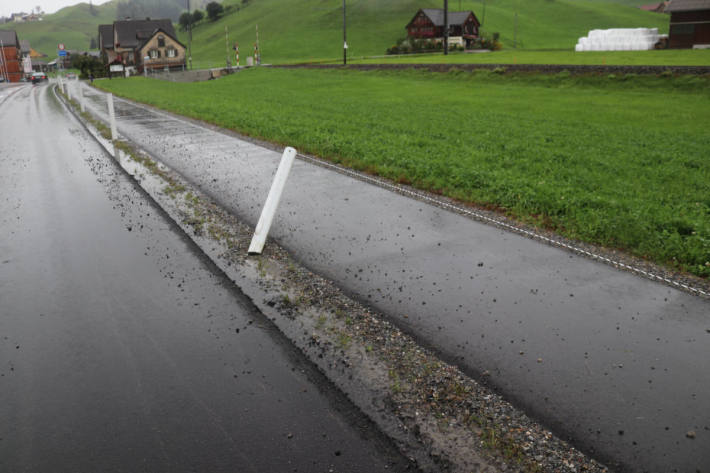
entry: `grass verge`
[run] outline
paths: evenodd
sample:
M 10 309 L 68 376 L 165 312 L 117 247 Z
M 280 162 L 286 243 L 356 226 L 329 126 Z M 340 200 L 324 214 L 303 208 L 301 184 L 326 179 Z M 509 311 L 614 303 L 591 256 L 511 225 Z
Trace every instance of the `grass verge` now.
M 476 203 L 576 239 L 616 248 L 704 277 L 710 276 L 710 137 L 710 91 L 708 77 L 591 76 L 508 74 L 492 71 L 436 73 L 418 72 L 375 72 L 254 69 L 217 81 L 183 84 L 142 79 L 98 82 L 99 86 L 114 93 L 270 141 L 289 145 L 335 162 L 464 201 Z

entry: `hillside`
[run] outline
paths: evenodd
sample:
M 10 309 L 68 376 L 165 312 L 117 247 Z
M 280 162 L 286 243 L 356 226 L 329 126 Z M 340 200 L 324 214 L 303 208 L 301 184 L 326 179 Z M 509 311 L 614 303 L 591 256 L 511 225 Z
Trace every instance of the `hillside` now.
M 57 43 L 64 43 L 67 49 L 88 50 L 92 36 L 96 40 L 98 33 L 98 25 L 104 23 L 112 23 L 116 16 L 116 0 L 91 8 L 88 3 L 82 3 L 62 9 L 53 14 L 45 15 L 44 20 L 40 22 L 0 25 L 0 29 L 15 29 L 20 39 L 29 40 L 33 48 L 51 57 L 56 57 Z
M 263 61 L 273 63 L 337 58 L 342 56 L 342 10 L 340 1 L 306 0 L 252 0 L 244 7 L 239 0 L 225 0 L 224 5 L 232 5 L 232 12 L 214 23 L 203 22 L 193 31 L 193 59 L 196 66 L 222 65 L 225 61 L 225 47 L 224 32 L 228 26 L 230 44 L 239 41 L 243 64 L 245 55 L 252 52 L 255 39 L 255 24 L 259 24 L 259 36 Z M 505 48 L 513 47 L 515 8 L 518 8 L 517 46 L 527 49 L 572 49 L 578 38 L 594 28 L 657 27 L 663 32 L 668 32 L 668 16 L 643 11 L 629 6 L 627 0 L 487 0 L 484 17 L 481 0 L 461 0 L 461 9 L 472 9 L 484 24 L 483 29 L 488 32 L 499 32 Z M 357 57 L 367 55 L 380 55 L 399 38 L 405 37 L 405 26 L 420 7 L 436 8 L 442 5 L 441 0 L 347 0 L 349 56 Z M 450 0 L 450 8 L 458 10 L 459 1 Z M 186 42 L 186 34 L 181 33 L 181 39 Z

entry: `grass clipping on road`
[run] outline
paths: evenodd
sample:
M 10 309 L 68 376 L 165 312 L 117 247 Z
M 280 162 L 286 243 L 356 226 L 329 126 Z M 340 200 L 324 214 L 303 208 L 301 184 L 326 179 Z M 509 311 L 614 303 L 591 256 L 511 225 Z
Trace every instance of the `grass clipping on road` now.
M 290 146 L 331 161 L 463 201 L 499 210 L 510 216 L 555 231 L 567 237 L 625 251 L 703 277 L 710 276 L 710 120 L 710 81 L 707 77 L 593 76 L 510 74 L 493 71 L 435 73 L 410 71 L 390 72 L 364 72 L 344 70 L 305 70 L 251 69 L 217 81 L 183 84 L 139 78 L 99 82 L 100 86 L 119 95 L 228 128 L 250 136 Z

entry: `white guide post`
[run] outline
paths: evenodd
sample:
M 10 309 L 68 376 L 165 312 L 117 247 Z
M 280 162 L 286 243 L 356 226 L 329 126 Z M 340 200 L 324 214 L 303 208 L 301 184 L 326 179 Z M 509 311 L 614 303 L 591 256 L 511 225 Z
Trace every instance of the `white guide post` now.
M 296 155 L 296 150 L 291 147 L 287 147 L 284 151 L 267 198 L 254 233 L 248 252 L 249 255 L 257 254 L 261 254 L 284 188 L 291 168 Z
M 78 96 L 80 104 L 80 108 L 81 112 L 85 112 L 85 104 L 84 99 L 83 88 L 81 82 L 79 82 L 78 85 Z
M 115 141 L 117 137 L 117 132 L 113 97 L 112 92 L 107 94 L 107 99 L 109 118 L 110 123 L 111 137 L 112 141 Z
M 66 93 L 69 100 L 73 99 L 72 98 L 71 89 L 71 85 L 67 80 L 66 87 Z

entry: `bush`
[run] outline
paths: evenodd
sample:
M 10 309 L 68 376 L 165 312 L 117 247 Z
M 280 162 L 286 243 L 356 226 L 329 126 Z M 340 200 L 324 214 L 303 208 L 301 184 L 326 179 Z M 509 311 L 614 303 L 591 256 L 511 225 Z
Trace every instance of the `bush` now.
M 207 12 L 208 18 L 212 21 L 216 21 L 224 13 L 224 9 L 222 5 L 216 2 L 210 2 L 205 7 Z
M 404 54 L 430 52 L 443 49 L 442 43 L 426 39 L 403 38 L 398 40 L 396 44 L 386 50 L 386 54 Z
M 82 55 L 71 55 L 71 68 L 80 70 L 80 79 L 88 79 L 91 73 L 95 77 L 104 77 L 106 69 L 100 59 L 84 54 Z

